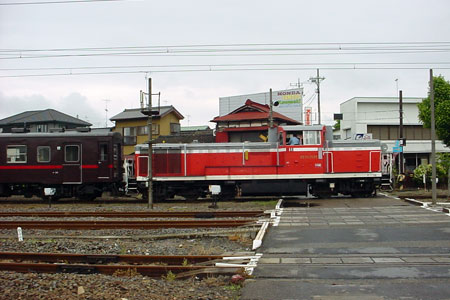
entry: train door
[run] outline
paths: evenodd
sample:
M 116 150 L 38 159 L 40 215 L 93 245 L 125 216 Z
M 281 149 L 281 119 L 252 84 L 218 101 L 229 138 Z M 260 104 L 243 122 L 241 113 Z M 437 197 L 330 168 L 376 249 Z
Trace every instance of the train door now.
M 99 154 L 98 161 L 98 179 L 109 179 L 110 177 L 110 172 L 111 168 L 110 167 L 112 163 L 111 161 L 111 157 L 109 143 L 107 142 L 99 142 L 98 145 L 98 156 Z
M 81 143 L 65 143 L 63 151 L 64 151 L 63 172 L 63 184 L 78 184 L 82 183 L 82 147 Z

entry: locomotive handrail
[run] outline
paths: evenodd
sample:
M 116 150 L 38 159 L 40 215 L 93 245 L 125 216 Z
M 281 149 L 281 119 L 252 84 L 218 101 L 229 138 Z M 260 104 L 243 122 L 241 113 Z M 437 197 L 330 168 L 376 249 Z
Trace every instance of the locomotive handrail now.
M 181 149 L 185 148 L 189 150 L 192 149 L 202 149 L 207 148 L 214 149 L 218 148 L 221 149 L 228 148 L 232 148 L 241 149 L 245 144 L 250 149 L 268 149 L 278 147 L 277 143 L 257 142 L 245 142 L 243 143 L 218 143 L 214 144 L 210 143 L 198 143 L 176 144 L 163 143 L 161 144 L 154 144 L 153 147 L 155 149 Z M 142 144 L 142 148 L 146 150 L 149 149 Z
M 184 145 L 184 175 L 186 178 L 187 174 L 187 148 L 185 143 Z
M 277 166 L 281 165 L 280 164 L 279 153 L 279 144 L 277 141 L 277 148 L 276 146 L 277 150 Z
M 327 173 L 329 173 L 329 166 L 330 164 L 328 162 L 328 157 L 330 157 L 326 154 L 332 154 L 330 155 L 331 157 L 331 173 L 334 173 L 334 153 L 331 151 L 324 151 L 323 154 L 326 155 L 327 159 Z

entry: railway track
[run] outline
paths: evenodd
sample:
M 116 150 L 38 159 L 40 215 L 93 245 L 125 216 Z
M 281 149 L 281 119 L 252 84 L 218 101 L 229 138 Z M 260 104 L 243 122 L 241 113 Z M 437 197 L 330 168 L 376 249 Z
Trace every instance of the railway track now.
M 155 212 L 140 211 L 116 212 L 91 212 L 87 211 L 81 212 L 75 212 L 71 211 L 63 212 L 23 212 L 0 212 L 0 217 L 14 217 L 18 216 L 23 217 L 53 217 L 57 218 L 72 217 L 93 217 L 116 218 L 213 218 L 246 217 L 258 217 L 264 215 L 264 211 L 257 210 L 259 211 L 217 211 L 213 212 L 205 211 L 191 211 Z
M 196 275 L 196 276 L 217 273 L 222 274 L 235 274 L 243 271 L 244 267 L 237 267 L 236 263 L 242 263 L 251 259 L 251 257 L 227 257 L 226 261 L 235 263 L 234 265 L 228 264 L 223 264 L 220 266 L 216 266 L 216 262 L 223 262 L 226 257 L 217 255 L 205 256 L 194 256 L 190 255 L 176 256 L 158 256 L 136 255 L 97 255 L 75 254 L 46 253 L 0 252 L 0 270 L 7 271 L 12 271 L 24 273 L 28 272 L 49 273 L 68 273 L 91 274 L 98 273 L 110 275 L 119 274 L 140 274 L 145 276 L 156 277 L 166 276 L 170 272 L 180 278 Z
M 104 220 L 84 221 L 50 221 L 46 220 L 20 221 L 0 221 L 0 229 L 13 229 L 19 227 L 26 229 L 67 229 L 71 230 L 80 229 L 90 230 L 103 229 L 147 229 L 170 228 L 189 228 L 212 227 L 237 227 L 254 224 L 256 220 L 252 219 L 239 219 L 235 220 L 170 220 L 166 221 L 162 220 L 138 221 L 132 221 L 128 220 L 124 221 L 108 221 Z

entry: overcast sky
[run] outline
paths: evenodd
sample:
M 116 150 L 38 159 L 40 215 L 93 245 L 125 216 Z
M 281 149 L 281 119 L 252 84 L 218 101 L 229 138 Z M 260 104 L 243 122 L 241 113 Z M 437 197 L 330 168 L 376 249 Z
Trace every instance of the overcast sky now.
M 333 113 L 339 112 L 339 104 L 355 96 L 377 97 L 397 95 L 397 85 L 405 97 L 427 97 L 429 68 L 450 80 L 450 46 L 450 0 L 406 1 L 381 0 L 371 1 L 302 1 L 298 0 L 256 1 L 169 0 L 159 1 L 116 1 L 15 5 L 10 4 L 28 2 L 43 2 L 51 0 L 0 0 L 0 119 L 28 110 L 53 108 L 93 123 L 97 127 L 106 125 L 106 104 L 108 118 L 128 108 L 139 107 L 139 90 L 147 90 L 147 78 L 152 77 L 154 92 L 161 92 L 161 105 L 174 105 L 185 117 L 181 125 L 205 125 L 219 113 L 219 97 L 292 88 L 291 84 L 302 81 L 305 92 L 305 102 L 310 102 L 316 110 L 315 86 L 307 81 L 316 74 L 315 68 L 321 68 L 321 75 L 326 78 L 321 85 L 322 120 L 331 125 Z M 449 42 L 445 44 L 420 44 L 427 51 L 420 51 L 416 45 L 410 53 L 397 44 L 392 51 L 385 51 L 392 44 L 405 42 Z M 159 48 L 145 48 L 146 51 L 153 49 L 156 53 L 142 55 L 143 48 L 118 49 L 113 47 L 147 47 L 166 46 Z M 216 71 L 233 67 L 239 69 L 259 68 L 264 70 Z M 65 51 L 28 51 L 26 50 L 73 49 Z M 332 69 L 353 64 L 356 69 Z M 360 48 L 354 51 L 343 51 L 353 46 Z M 189 50 L 180 54 L 173 53 L 178 49 Z M 107 55 L 113 50 L 123 55 Z M 382 69 L 357 69 L 369 66 Z M 223 45 L 212 48 L 201 45 Z M 87 48 L 108 48 L 95 51 Z M 199 72 L 186 70 L 212 70 Z M 241 44 L 265 44 L 257 46 Z M 352 63 L 343 66 L 336 63 Z M 197 46 L 180 48 L 174 46 Z M 305 47 L 314 48 L 306 52 Z M 241 46 L 230 47 L 233 43 Z M 286 51 L 290 47 L 297 50 Z M 414 67 L 424 69 L 404 69 Z M 88 75 L 78 73 L 97 73 Z

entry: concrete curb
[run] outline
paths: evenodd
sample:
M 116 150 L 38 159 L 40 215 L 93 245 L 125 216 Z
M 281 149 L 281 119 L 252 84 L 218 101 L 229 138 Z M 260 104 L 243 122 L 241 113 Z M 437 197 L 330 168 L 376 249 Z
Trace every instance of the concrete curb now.
M 427 209 L 431 209 L 430 204 L 432 203 L 430 202 L 423 202 L 415 199 L 409 198 L 404 198 L 403 201 L 410 203 L 417 206 L 420 206 Z M 443 206 L 441 211 L 444 213 L 449 214 L 450 214 L 450 212 L 449 208 L 444 207 Z M 437 205 L 442 205 L 446 203 L 444 203 L 437 203 Z M 434 211 L 436 211 L 435 209 Z
M 260 230 L 257 235 L 253 241 L 252 250 L 254 250 L 258 248 L 262 245 L 262 240 L 269 225 L 269 222 L 264 222 Z
M 403 201 L 410 203 L 417 206 L 425 206 L 426 203 L 421 201 L 419 201 L 415 199 L 408 198 L 404 198 Z
M 271 214 L 270 221 L 263 221 L 262 224 L 261 228 L 253 241 L 252 250 L 254 250 L 258 248 L 262 245 L 262 241 L 270 223 L 274 224 L 272 225 L 274 226 L 278 226 L 283 209 L 281 207 L 283 199 L 280 199 L 277 204 L 275 208 L 275 209 L 270 212 Z

